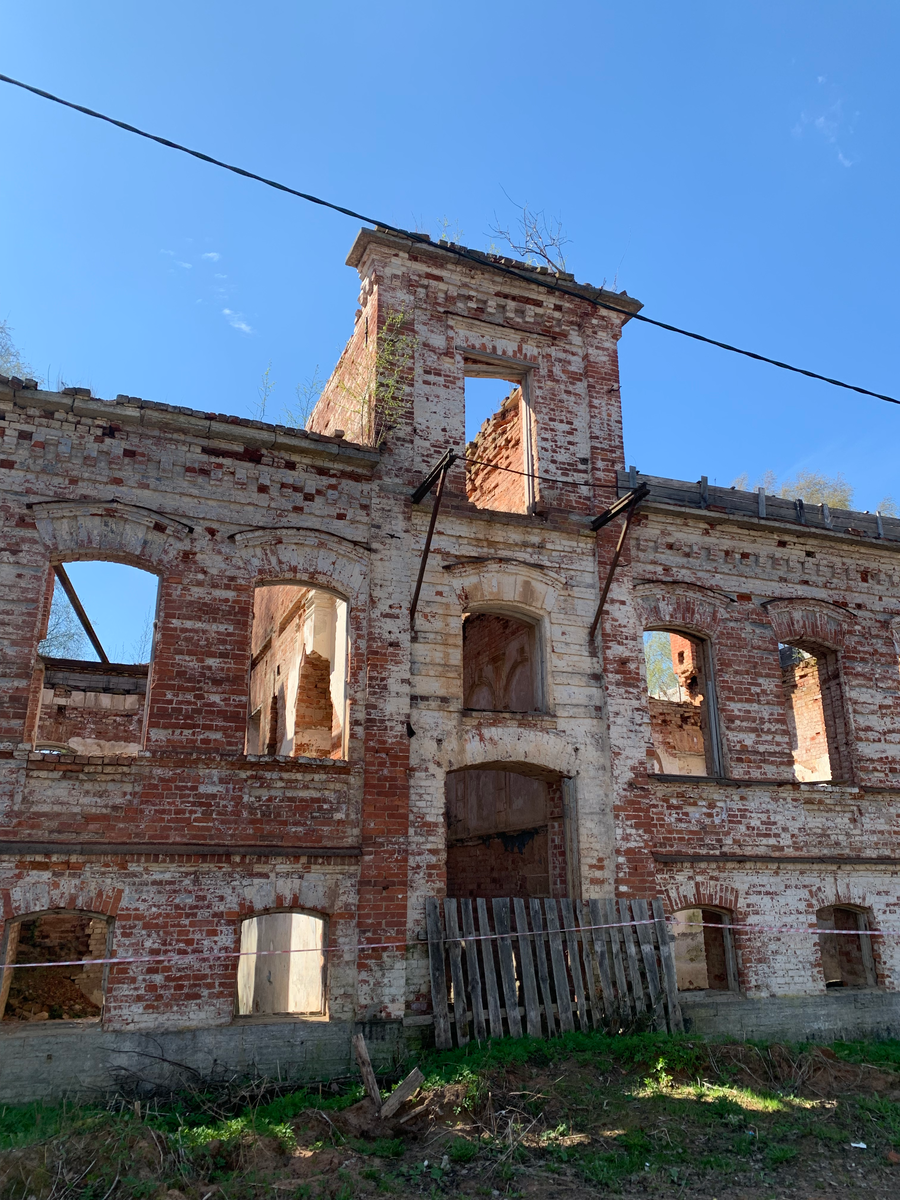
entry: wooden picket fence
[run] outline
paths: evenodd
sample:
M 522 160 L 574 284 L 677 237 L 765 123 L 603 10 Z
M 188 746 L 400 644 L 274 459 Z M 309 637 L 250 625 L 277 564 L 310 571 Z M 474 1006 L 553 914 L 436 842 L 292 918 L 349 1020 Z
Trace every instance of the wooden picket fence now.
M 642 1028 L 683 1030 L 672 945 L 661 900 L 605 900 L 443 899 L 426 899 L 426 914 L 436 1047 L 446 1049 L 456 1045 L 498 1037 L 551 1037 L 562 1032 L 595 1028 L 612 1033 Z

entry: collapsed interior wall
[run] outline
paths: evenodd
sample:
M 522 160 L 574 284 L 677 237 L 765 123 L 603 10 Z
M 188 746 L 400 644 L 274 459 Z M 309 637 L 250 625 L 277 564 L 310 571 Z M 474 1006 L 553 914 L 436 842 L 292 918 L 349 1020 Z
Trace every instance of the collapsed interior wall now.
M 64 749 L 80 755 L 136 755 L 141 749 L 144 714 L 149 668 L 144 664 L 106 664 L 45 658 L 40 710 L 34 746 L 38 749 Z
M 529 510 L 524 477 L 523 406 L 522 388 L 517 384 L 502 402 L 498 411 L 486 420 L 473 441 L 466 446 L 466 458 L 478 461 L 466 465 L 466 489 L 468 498 L 476 507 L 508 512 L 525 513 Z M 483 464 L 492 464 L 510 469 L 502 470 Z
M 567 895 L 561 783 L 557 780 L 549 781 L 515 772 L 473 769 L 449 773 L 446 780 L 447 822 L 447 895 L 454 897 L 546 897 Z
M 463 683 L 464 707 L 472 710 L 529 712 L 539 708 L 539 676 L 537 656 L 537 632 L 534 625 L 499 614 L 481 613 L 467 616 L 463 625 Z
M 344 756 L 345 711 L 347 659 L 347 605 L 342 599 L 321 590 L 294 585 L 270 585 L 255 589 L 247 752 L 253 754 L 339 758 Z
M 0 994 L 0 1011 L 4 1021 L 30 1021 L 100 1018 L 103 1004 L 104 964 L 90 966 L 34 967 L 6 972 Z M 11 923 L 7 943 L 6 962 L 27 964 L 105 958 L 107 949 L 109 926 L 106 919 L 76 912 L 51 913 Z
M 847 735 L 843 711 L 837 654 L 820 647 L 804 648 L 783 644 L 779 650 L 796 780 L 803 782 L 837 780 L 848 781 L 852 778 Z
M 862 988 L 877 985 L 871 942 L 868 937 L 858 931 L 868 929 L 865 913 L 839 906 L 820 909 L 817 913 L 817 920 L 820 930 L 819 940 L 823 972 L 827 988 L 843 987 Z M 844 931 L 833 934 L 829 930 Z
M 658 773 L 680 775 L 713 776 L 716 772 L 709 716 L 709 692 L 705 659 L 706 649 L 703 643 L 678 633 L 658 631 L 655 651 L 667 661 L 657 662 L 654 674 L 652 658 L 648 657 L 648 698 L 655 763 Z M 669 645 L 663 653 L 663 639 L 667 639 Z

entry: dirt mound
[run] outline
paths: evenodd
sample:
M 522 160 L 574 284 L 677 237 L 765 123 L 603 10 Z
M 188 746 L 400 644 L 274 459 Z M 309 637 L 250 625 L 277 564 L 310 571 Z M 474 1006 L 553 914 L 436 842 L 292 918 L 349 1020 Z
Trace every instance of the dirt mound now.
M 838 1058 L 834 1051 L 824 1046 L 801 1052 L 776 1042 L 763 1049 L 743 1042 L 709 1046 L 709 1064 L 714 1075 L 725 1075 L 741 1085 L 773 1092 L 785 1092 L 809 1098 L 833 1098 L 849 1094 L 875 1095 L 894 1100 L 900 1099 L 900 1075 L 882 1070 L 874 1065 L 849 1063 Z

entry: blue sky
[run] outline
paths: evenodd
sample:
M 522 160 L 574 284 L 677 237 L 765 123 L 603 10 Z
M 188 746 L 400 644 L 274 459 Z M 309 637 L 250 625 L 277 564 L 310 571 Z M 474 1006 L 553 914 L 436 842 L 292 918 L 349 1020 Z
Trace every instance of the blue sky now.
M 437 235 L 445 219 L 467 245 L 485 249 L 494 223 L 515 219 L 509 196 L 561 219 L 569 239 L 568 264 L 577 279 L 627 288 L 653 316 L 891 394 L 900 394 L 896 355 L 900 97 L 900 7 L 889 2 L 667 3 L 460 3 L 455 6 L 204 2 L 143 6 L 87 0 L 76 6 L 34 0 L 3 6 L 2 71 L 336 202 Z M 278 194 L 0 84 L 5 184 L 0 194 L 0 309 L 25 357 L 49 380 L 247 416 L 254 410 L 261 373 L 271 361 L 273 420 L 316 366 L 327 375 L 352 327 L 358 280 L 343 263 L 358 223 Z M 741 472 L 843 471 L 863 509 L 900 490 L 897 436 L 900 408 L 821 385 L 631 322 L 620 345 L 627 460 L 645 472 L 728 484 Z

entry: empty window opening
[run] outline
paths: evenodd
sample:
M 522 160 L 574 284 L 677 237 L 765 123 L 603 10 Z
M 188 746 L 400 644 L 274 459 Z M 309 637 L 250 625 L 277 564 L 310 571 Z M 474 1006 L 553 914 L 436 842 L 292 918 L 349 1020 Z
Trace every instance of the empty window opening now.
M 721 991 L 737 991 L 737 972 L 730 916 L 722 911 L 706 908 L 695 908 L 674 913 L 672 922 L 678 991 L 714 990 Z
M 236 1010 L 238 1015 L 321 1014 L 325 1012 L 325 965 L 326 919 L 318 915 L 293 912 L 279 912 L 246 919 L 241 924 L 241 956 L 238 968 Z
M 658 630 L 644 633 L 643 640 L 654 762 L 658 773 L 678 775 L 717 776 L 722 774 L 721 759 L 708 642 L 679 632 Z
M 541 710 L 541 694 L 536 625 L 500 614 L 479 613 L 465 616 L 463 627 L 463 680 L 464 708 L 472 710 L 502 712 L 527 712 Z
M 35 742 L 36 749 L 91 755 L 136 755 L 142 747 L 147 685 L 152 652 L 158 585 L 155 574 L 119 563 L 93 561 L 62 564 L 55 570 L 48 628 L 39 648 L 45 671 Z
M 502 377 L 503 366 L 467 364 L 465 382 L 466 458 L 466 487 L 468 499 L 479 508 L 518 513 L 531 512 L 534 500 L 532 429 L 525 381 Z
M 561 780 L 553 777 L 541 778 L 512 771 L 469 769 L 448 774 L 446 782 L 447 828 L 447 895 L 453 897 L 545 897 L 566 895 L 566 867 Z
M 876 987 L 877 980 L 870 934 L 862 933 L 869 928 L 867 915 L 864 911 L 844 906 L 832 906 L 821 909 L 817 912 L 821 958 L 826 988 L 857 988 Z
M 340 759 L 346 756 L 346 682 L 348 663 L 347 602 L 324 590 L 295 585 L 262 585 L 255 589 L 249 709 L 246 745 L 248 754 L 299 756 Z
M 799 781 L 850 781 L 852 777 L 837 652 L 805 643 L 801 645 L 779 645 L 779 654 L 792 748 L 795 778 Z
M 0 1012 L 4 1021 L 35 1022 L 51 1020 L 99 1020 L 104 1004 L 106 965 L 100 962 L 95 965 L 77 966 L 31 966 L 3 972 L 4 979 L 0 988 Z M 66 911 L 27 917 L 8 924 L 5 962 L 35 964 L 109 958 L 111 923 L 107 918 L 85 913 Z

